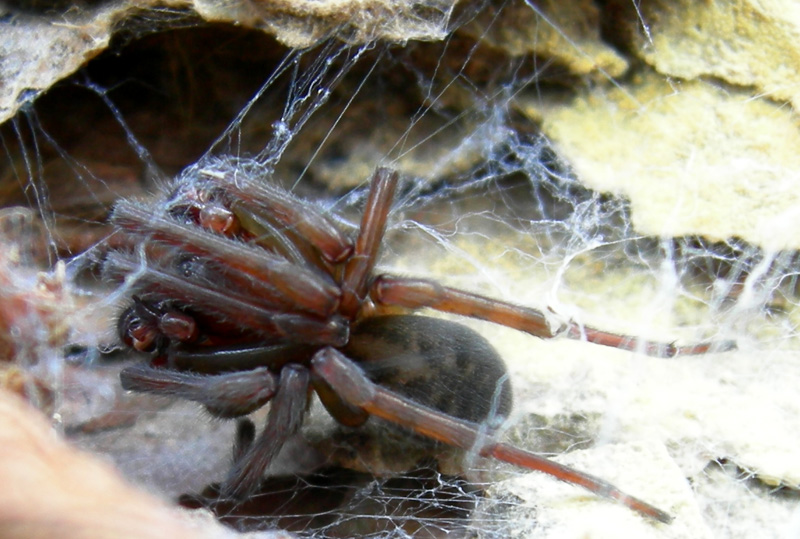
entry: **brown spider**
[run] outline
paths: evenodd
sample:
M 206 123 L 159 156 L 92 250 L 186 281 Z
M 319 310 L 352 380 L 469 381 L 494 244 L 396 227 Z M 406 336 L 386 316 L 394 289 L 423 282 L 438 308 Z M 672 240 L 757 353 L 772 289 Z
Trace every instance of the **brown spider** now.
M 251 429 L 239 428 L 232 470 L 221 487 L 222 494 L 242 498 L 257 489 L 265 470 L 289 437 L 301 427 L 312 390 L 337 422 L 355 428 L 374 415 L 431 439 L 556 477 L 622 503 L 636 511 L 668 524 L 669 514 L 623 492 L 603 480 L 486 437 L 484 426 L 506 418 L 513 402 L 503 360 L 485 339 L 461 324 L 391 311 L 427 308 L 495 322 L 545 338 L 563 336 L 655 355 L 701 354 L 729 343 L 703 343 L 685 347 L 649 342 L 570 323 L 553 330 L 542 312 L 419 279 L 373 274 L 397 182 L 397 173 L 387 169 L 376 170 L 355 242 L 314 205 L 277 188 L 225 169 L 205 168 L 176 186 L 165 205 L 119 202 L 111 217 L 126 248 L 108 252 L 104 270 L 116 279 L 123 277 L 136 289 L 132 305 L 121 316 L 117 325 L 124 344 L 151 357 L 148 362 L 122 371 L 122 386 L 130 390 L 172 395 L 199 402 L 217 417 L 239 417 L 271 402 L 266 426 L 257 438 Z

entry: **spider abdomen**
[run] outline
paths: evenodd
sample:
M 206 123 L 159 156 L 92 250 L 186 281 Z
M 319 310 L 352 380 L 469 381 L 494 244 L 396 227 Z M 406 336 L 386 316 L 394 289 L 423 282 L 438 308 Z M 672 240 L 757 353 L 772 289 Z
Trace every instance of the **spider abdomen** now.
M 509 415 L 512 405 L 512 391 L 503 360 L 489 342 L 476 332 L 461 324 L 441 319 L 410 315 L 389 315 L 366 318 L 354 328 L 349 342 L 342 352 L 357 361 L 371 380 L 380 385 L 394 390 L 421 404 L 453 416 L 478 423 L 487 421 L 497 426 Z

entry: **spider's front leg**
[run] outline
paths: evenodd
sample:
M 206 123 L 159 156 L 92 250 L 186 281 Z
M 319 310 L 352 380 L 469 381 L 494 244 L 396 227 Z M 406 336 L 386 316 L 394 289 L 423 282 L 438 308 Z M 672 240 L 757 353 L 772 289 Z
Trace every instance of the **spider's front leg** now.
M 254 249 L 243 243 L 192 225 L 171 219 L 160 214 L 159 209 L 129 201 L 120 201 L 115 206 L 111 220 L 113 224 L 128 232 L 127 241 L 136 242 L 146 238 L 179 248 L 183 252 L 217 261 L 217 268 L 226 268 L 227 275 L 219 275 L 246 289 L 252 284 L 268 284 L 269 291 L 264 299 L 276 300 L 273 294 L 277 293 L 279 305 L 287 301 L 299 310 L 325 316 L 334 313 L 339 302 L 339 289 L 328 275 L 309 266 L 301 266 L 262 249 Z M 156 247 L 150 242 L 148 256 L 159 258 L 165 251 Z M 258 297 L 265 288 L 247 290 Z
M 228 496 L 240 498 L 256 490 L 266 469 L 286 442 L 301 426 L 306 409 L 310 376 L 307 368 L 294 364 L 284 365 L 278 377 L 265 367 L 259 367 L 251 370 L 209 375 L 164 368 L 157 368 L 144 364 L 138 364 L 122 370 L 120 377 L 122 386 L 127 390 L 172 396 L 200 403 L 206 407 L 211 414 L 221 418 L 236 418 L 250 413 L 271 401 L 266 425 L 258 438 L 254 436 L 251 423 L 240 423 L 234 450 L 233 467 L 227 479 L 220 489 L 221 493 Z
M 200 403 L 205 406 L 212 415 L 223 418 L 232 418 L 248 414 L 266 404 L 274 395 L 278 384 L 276 376 L 263 366 L 252 370 L 212 375 L 208 375 L 163 368 L 156 368 L 143 364 L 137 364 L 123 370 L 120 375 L 121 385 L 127 390 L 171 396 Z
M 246 329 L 268 340 L 279 338 L 310 343 L 341 345 L 346 343 L 349 329 L 345 320 L 337 315 L 321 318 L 302 312 L 276 310 L 262 305 L 257 297 L 240 296 L 230 289 L 219 289 L 209 282 L 195 280 L 193 273 L 181 274 L 171 262 L 161 266 L 150 260 L 139 260 L 130 253 L 112 252 L 107 255 L 104 271 L 111 277 L 136 275 L 136 286 L 144 289 L 143 295 L 170 298 L 182 304 L 191 306 L 198 312 L 205 313 L 219 322 L 232 321 L 241 329 Z
M 416 433 L 465 450 L 476 450 L 481 456 L 488 456 L 529 469 L 541 471 L 566 482 L 581 486 L 600 496 L 618 501 L 633 510 L 664 523 L 669 523 L 673 520 L 669 514 L 639 499 L 629 495 L 604 480 L 543 458 L 524 450 L 505 444 L 483 439 L 485 435 L 477 423 L 459 419 L 420 405 L 409 399 L 371 382 L 356 364 L 334 348 L 324 348 L 313 357 L 311 364 L 313 374 L 321 378 L 345 401 L 364 410 L 370 414 L 411 429 Z

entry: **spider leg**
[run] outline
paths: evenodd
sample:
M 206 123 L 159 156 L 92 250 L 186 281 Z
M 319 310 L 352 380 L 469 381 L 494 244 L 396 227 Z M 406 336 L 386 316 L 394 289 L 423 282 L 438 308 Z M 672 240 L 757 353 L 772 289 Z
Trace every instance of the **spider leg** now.
M 208 346 L 174 345 L 167 350 L 167 366 L 181 371 L 188 370 L 198 373 L 213 374 L 225 372 L 256 369 L 263 366 L 277 372 L 287 363 L 305 364 L 319 347 L 307 344 L 285 343 L 280 342 L 272 344 L 259 343 L 253 344 L 248 343 L 232 345 L 228 344 L 221 346 Z
M 669 514 L 645 502 L 623 492 L 613 485 L 601 479 L 509 445 L 486 439 L 479 424 L 455 418 L 429 408 L 424 407 L 392 391 L 372 383 L 357 365 L 335 349 L 325 348 L 316 354 L 311 363 L 313 374 L 323 379 L 345 401 L 373 415 L 411 429 L 417 433 L 465 450 L 476 450 L 482 456 L 489 456 L 528 469 L 544 472 L 560 480 L 583 487 L 602 497 L 618 501 L 633 510 L 664 523 L 669 523 L 673 520 Z
M 311 240 L 301 235 L 296 229 L 280 225 L 275 225 L 268 220 L 266 216 L 259 215 L 240 204 L 234 206 L 238 220 L 242 223 L 242 227 L 250 237 L 249 243 L 258 245 L 283 257 L 293 263 L 299 265 L 311 264 L 322 271 L 327 273 L 331 272 L 332 265 L 322 256 L 319 248 L 314 246 Z M 346 252 L 348 257 L 352 250 L 352 244 Z
M 341 287 L 342 291 L 341 313 L 345 316 L 352 318 L 357 312 L 367 294 L 370 276 L 380 250 L 385 228 L 398 180 L 398 172 L 385 168 L 378 168 L 373 176 L 369 194 L 363 215 L 358 236 L 353 253 L 346 263 Z
M 372 299 L 378 304 L 400 306 L 413 309 L 427 307 L 446 312 L 489 321 L 528 333 L 541 338 L 551 338 L 563 335 L 569 338 L 632 351 L 640 351 L 648 355 L 658 357 L 673 357 L 679 355 L 698 355 L 713 351 L 720 352 L 736 349 L 735 341 L 710 341 L 681 346 L 670 343 L 655 342 L 635 337 L 616 334 L 568 321 L 555 330 L 551 329 L 543 312 L 439 284 L 434 281 L 381 275 L 374 280 L 370 292 Z
M 261 177 L 249 179 L 243 176 L 234 176 L 229 173 L 222 173 L 209 169 L 199 171 L 206 177 L 210 179 L 240 201 L 236 206 L 242 206 L 251 215 L 258 216 L 265 221 L 272 221 L 296 231 L 307 240 L 320 252 L 324 259 L 331 263 L 340 263 L 348 257 L 353 248 L 350 242 L 334 223 L 322 214 L 318 208 L 266 182 Z M 234 213 L 240 208 L 234 207 Z
M 248 418 L 240 418 L 237 422 L 232 455 L 232 462 L 237 463 L 245 456 L 255 440 L 256 432 L 255 424 Z
M 232 497 L 241 497 L 255 490 L 258 486 L 265 471 L 288 439 L 298 430 L 302 423 L 306 408 L 310 375 L 308 369 L 295 365 L 287 365 L 281 371 L 277 391 L 272 400 L 265 428 L 252 443 L 244 443 L 249 447 L 236 449 L 238 453 L 244 454 L 234 463 L 234 467 L 225 483 L 221 487 L 221 492 Z
M 276 376 L 263 367 L 248 371 L 211 375 L 205 375 L 162 368 L 154 368 L 141 363 L 124 369 L 120 375 L 122 387 L 127 390 L 173 396 L 203 404 L 214 416 L 225 418 L 237 417 L 251 412 L 262 406 L 274 396 L 277 384 Z
M 339 423 L 348 427 L 358 427 L 364 424 L 369 418 L 369 413 L 359 407 L 352 404 L 341 398 L 337 392 L 319 375 L 312 371 L 311 376 L 313 387 L 320 401 L 332 417 Z
M 144 234 L 155 240 L 176 246 L 193 254 L 212 257 L 223 264 L 269 284 L 304 310 L 323 315 L 330 315 L 337 309 L 340 290 L 329 277 L 320 271 L 298 265 L 262 249 L 254 249 L 246 244 L 189 224 L 165 217 L 156 210 L 143 205 L 123 200 L 116 204 L 111 219 L 113 224 L 140 235 Z
M 213 315 L 220 321 L 234 321 L 241 327 L 252 331 L 266 338 L 280 337 L 288 340 L 341 346 L 347 341 L 348 329 L 346 322 L 340 317 L 334 315 L 329 319 L 318 319 L 305 314 L 280 312 L 264 308 L 251 298 L 239 297 L 233 293 L 225 290 L 218 290 L 206 284 L 193 282 L 170 268 L 147 264 L 143 266 L 133 255 L 118 252 L 108 253 L 105 271 L 122 275 L 136 275 L 137 284 L 179 301 L 202 312 Z

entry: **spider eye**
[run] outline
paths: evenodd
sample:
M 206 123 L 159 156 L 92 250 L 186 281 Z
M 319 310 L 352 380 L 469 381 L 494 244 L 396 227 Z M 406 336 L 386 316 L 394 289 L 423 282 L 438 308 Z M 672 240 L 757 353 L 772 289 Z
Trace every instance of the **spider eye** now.
M 182 256 L 175 263 L 175 268 L 180 275 L 188 279 L 194 278 L 203 274 L 203 265 L 197 256 Z

